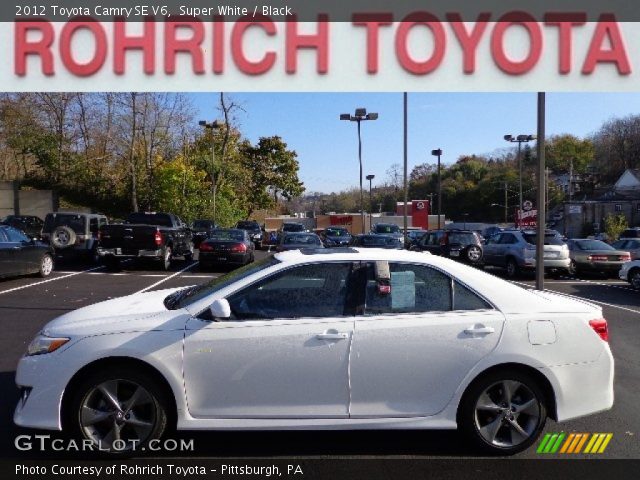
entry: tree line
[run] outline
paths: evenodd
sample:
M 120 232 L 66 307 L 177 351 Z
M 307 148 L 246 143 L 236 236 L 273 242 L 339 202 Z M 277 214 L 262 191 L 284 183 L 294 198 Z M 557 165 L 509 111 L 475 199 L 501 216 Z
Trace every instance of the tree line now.
M 174 212 L 186 220 L 214 217 L 219 224 L 228 225 L 249 217 L 258 210 L 277 208 L 281 201 L 302 195 L 305 187 L 298 177 L 299 163 L 297 155 L 280 136 L 262 137 L 253 145 L 237 127 L 236 116 L 242 107 L 221 92 L 216 106 L 218 113 L 214 128 L 199 127 L 195 109 L 190 96 L 178 93 L 4 93 L 0 98 L 0 180 L 18 180 L 24 188 L 52 189 L 60 195 L 62 207 L 88 207 L 120 219 L 132 211 L 149 210 Z
M 546 138 L 545 155 L 549 178 L 547 195 L 548 207 L 552 209 L 568 199 L 568 195 L 553 179 L 560 175 L 572 173 L 575 178 L 580 178 L 580 192 L 574 193 L 574 199 L 598 194 L 599 189 L 613 184 L 627 168 L 640 168 L 640 115 L 631 115 L 623 118 L 614 118 L 607 121 L 593 134 L 583 138 L 568 134 L 556 135 Z M 489 155 L 475 154 L 462 156 L 453 163 L 441 164 L 442 211 L 447 217 L 456 220 L 502 222 L 505 218 L 505 203 L 509 207 L 507 211 L 508 221 L 512 222 L 519 199 L 519 168 L 516 147 L 502 149 Z M 396 202 L 403 201 L 402 168 L 398 163 L 392 163 L 386 173 L 386 178 L 378 181 L 372 192 L 371 207 L 367 191 L 365 195 L 364 210 L 389 212 L 396 210 Z M 299 201 L 301 208 L 323 212 L 359 211 L 359 188 L 352 188 L 343 191 L 326 194 L 312 192 Z M 437 163 L 425 162 L 414 166 L 409 173 L 409 199 L 433 200 L 434 214 L 437 203 L 438 186 Z M 522 146 L 521 158 L 523 173 L 523 199 L 537 202 L 537 145 L 533 142 Z

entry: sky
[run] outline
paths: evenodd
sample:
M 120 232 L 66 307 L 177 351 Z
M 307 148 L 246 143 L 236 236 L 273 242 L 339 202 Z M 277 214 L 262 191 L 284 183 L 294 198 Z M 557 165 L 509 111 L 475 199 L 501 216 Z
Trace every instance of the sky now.
M 277 135 L 283 138 L 289 148 L 297 152 L 300 165 L 299 177 L 304 182 L 307 192 L 337 192 L 359 184 L 359 174 L 356 124 L 339 120 L 339 113 L 352 113 L 361 106 L 380 115 L 377 121 L 362 122 L 363 176 L 374 174 L 373 186 L 387 178 L 386 172 L 393 163 L 403 163 L 403 93 L 232 93 L 230 98 L 244 109 L 236 114 L 236 122 L 243 134 L 254 143 L 261 137 Z M 514 148 L 503 139 L 504 134 L 536 134 L 537 95 L 533 93 L 408 93 L 408 172 L 416 165 L 437 160 L 429 153 L 438 147 L 443 150 L 442 163 L 453 164 L 462 155 L 499 153 L 506 148 Z M 547 93 L 546 98 L 546 136 L 565 133 L 583 137 L 595 132 L 608 119 L 640 113 L 640 93 Z M 218 94 L 192 93 L 191 97 L 203 120 L 221 116 L 217 108 Z

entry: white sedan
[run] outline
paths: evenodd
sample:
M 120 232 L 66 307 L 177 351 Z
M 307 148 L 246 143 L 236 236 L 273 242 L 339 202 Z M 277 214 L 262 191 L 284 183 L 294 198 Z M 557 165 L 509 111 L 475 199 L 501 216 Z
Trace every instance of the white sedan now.
M 613 403 L 613 360 L 608 343 L 608 329 L 600 308 L 584 301 L 554 293 L 526 290 L 481 271 L 444 258 L 410 251 L 344 248 L 281 253 L 232 272 L 201 286 L 136 294 L 86 307 L 54 319 L 32 342 L 17 369 L 16 380 L 22 394 L 13 419 L 20 426 L 64 431 L 107 449 L 122 450 L 122 445 L 145 445 L 173 427 L 181 430 L 338 429 L 460 429 L 478 446 L 492 453 L 513 454 L 532 445 L 549 417 L 563 421 L 609 409 Z

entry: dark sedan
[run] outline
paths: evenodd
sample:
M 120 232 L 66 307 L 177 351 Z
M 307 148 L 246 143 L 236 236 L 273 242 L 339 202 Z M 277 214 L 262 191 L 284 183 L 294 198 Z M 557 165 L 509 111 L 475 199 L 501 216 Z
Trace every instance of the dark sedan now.
M 369 248 L 401 249 L 403 249 L 403 245 L 402 238 L 400 238 L 384 234 L 361 234 L 353 237 L 352 239 L 351 246 Z
M 588 272 L 599 273 L 612 276 L 616 276 L 624 263 L 631 260 L 630 252 L 617 249 L 599 240 L 587 239 L 572 239 L 567 242 L 571 260 L 569 271 L 571 275 L 578 276 L 582 273 Z
M 279 252 L 307 248 L 323 248 L 323 246 L 319 236 L 314 233 L 283 233 L 281 237 L 276 250 Z
M 418 243 L 421 238 L 429 231 L 426 230 L 409 230 L 406 237 L 405 242 L 405 248 L 409 250 Z
M 211 232 L 210 237 L 201 242 L 199 250 L 199 260 L 201 269 L 211 268 L 215 265 L 244 265 L 253 262 L 255 247 L 246 230 L 236 229 L 216 229 Z
M 192 227 L 192 237 L 193 243 L 195 248 L 199 248 L 200 243 L 204 240 L 210 236 L 211 232 L 217 228 L 214 222 L 210 220 L 199 219 L 194 221 Z
M 6 277 L 30 274 L 38 274 L 42 277 L 46 277 L 50 275 L 53 270 L 54 262 L 53 249 L 49 246 L 29 238 L 22 232 L 12 227 L 4 225 L 0 225 L 0 277 Z
M 8 215 L 2 222 L 2 224 L 8 225 L 22 231 L 30 238 L 41 239 L 42 229 L 44 224 L 43 220 L 36 216 L 18 215 Z
M 352 237 L 346 228 L 342 227 L 329 227 L 322 231 L 320 235 L 325 247 L 334 247 L 345 246 L 349 245 Z

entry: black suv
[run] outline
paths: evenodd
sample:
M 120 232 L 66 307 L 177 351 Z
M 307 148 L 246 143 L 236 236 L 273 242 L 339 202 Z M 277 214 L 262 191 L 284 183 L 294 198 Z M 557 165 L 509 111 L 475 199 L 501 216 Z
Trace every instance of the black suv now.
M 263 233 L 259 224 L 255 221 L 245 221 L 241 221 L 237 222 L 236 227 L 234 228 L 247 231 L 249 237 L 254 244 L 256 249 L 259 249 L 263 238 Z
M 427 251 L 435 255 L 444 256 L 467 263 L 471 265 L 481 265 L 483 257 L 483 250 L 481 241 L 477 233 L 470 230 L 433 230 L 427 232 L 412 248 L 413 251 Z
M 43 220 L 36 216 L 16 215 L 8 215 L 1 223 L 5 225 L 11 226 L 25 233 L 30 238 L 39 240 L 41 237 L 42 229 L 44 224 Z

